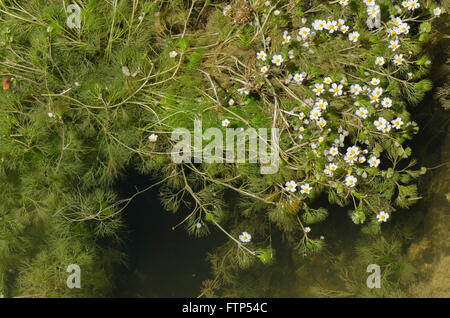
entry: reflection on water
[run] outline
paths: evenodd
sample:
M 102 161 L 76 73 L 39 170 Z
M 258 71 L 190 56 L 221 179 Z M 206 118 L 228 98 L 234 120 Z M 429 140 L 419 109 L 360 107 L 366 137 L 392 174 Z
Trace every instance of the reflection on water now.
M 209 236 L 201 238 L 189 236 L 182 226 L 173 231 L 171 227 L 177 224 L 186 216 L 186 211 L 181 211 L 175 214 L 166 211 L 160 206 L 157 190 L 150 190 L 135 198 L 126 210 L 125 218 L 131 231 L 126 250 L 129 255 L 129 268 L 121 273 L 122 281 L 119 285 L 118 297 L 195 297 L 199 295 L 202 281 L 208 278 L 210 273 L 209 263 L 205 260 L 207 252 L 211 252 L 214 247 L 221 243 L 216 240 L 222 238 L 221 233 L 212 232 Z M 123 197 L 130 197 L 135 186 L 142 190 L 153 182 L 144 177 L 139 177 L 131 174 L 126 183 L 121 185 Z

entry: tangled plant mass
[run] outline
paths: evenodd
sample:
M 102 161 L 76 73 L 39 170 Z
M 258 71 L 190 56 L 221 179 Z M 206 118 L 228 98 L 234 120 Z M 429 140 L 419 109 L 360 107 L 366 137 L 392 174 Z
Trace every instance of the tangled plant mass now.
M 67 257 L 73 258 L 100 277 L 107 275 L 107 269 L 98 269 L 99 253 L 86 250 L 83 245 L 97 246 L 96 237 L 117 237 L 122 227 L 121 212 L 133 198 L 119 201 L 112 187 L 127 167 L 158 178 L 156 185 L 161 186 L 161 200 L 166 209 L 175 212 L 185 205 L 191 210 L 180 221 L 189 232 L 198 236 L 208 235 L 211 225 L 223 231 L 231 240 L 216 252 L 232 270 L 247 267 L 258 260 L 266 264 L 274 260 L 273 233 L 280 232 L 296 253 L 309 255 L 320 250 L 327 241 L 314 232 L 314 223 L 324 221 L 328 214 L 326 207 L 314 208 L 319 197 L 325 196 L 331 204 L 349 208 L 349 217 L 367 233 L 378 234 L 381 224 L 396 217 L 396 207 L 407 208 L 419 199 L 415 179 L 427 170 L 416 167 L 409 147 L 403 145 L 419 130 L 406 107 L 418 104 L 432 85 L 427 76 L 431 63 L 426 50 L 435 35 L 431 24 L 446 11 L 430 1 L 345 0 L 333 1 L 240 1 L 211 3 L 202 1 L 82 1 L 82 24 L 80 29 L 67 29 L 65 9 L 59 1 L 30 1 L 23 3 L 11 0 L 0 4 L 2 46 L 0 51 L 2 75 L 12 81 L 1 94 L 0 139 L 1 170 L 0 207 L 1 242 L 7 239 L 7 247 L 0 245 L 0 270 L 3 287 L 13 283 L 20 290 L 36 290 L 40 280 L 57 280 L 57 273 Z M 200 164 L 171 162 L 170 156 L 174 143 L 170 132 L 181 127 L 193 130 L 194 119 L 202 120 L 203 128 L 278 128 L 280 168 L 276 174 L 261 175 L 257 163 Z M 216 280 L 205 283 L 205 291 L 218 288 L 218 281 L 227 281 L 225 271 L 216 266 Z M 71 249 L 57 241 L 55 237 L 64 237 L 75 242 Z M 6 273 L 19 256 L 25 260 L 23 265 Z M 46 240 L 36 242 L 32 233 L 45 233 Z M 40 279 L 40 266 L 51 264 Z M 83 238 L 73 236 L 73 230 L 84 234 Z M 13 256 L 5 251 L 18 250 Z

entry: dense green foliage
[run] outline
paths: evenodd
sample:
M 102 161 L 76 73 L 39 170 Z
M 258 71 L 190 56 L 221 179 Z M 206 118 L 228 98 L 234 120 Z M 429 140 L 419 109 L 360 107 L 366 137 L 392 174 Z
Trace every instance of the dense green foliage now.
M 233 1 L 229 8 L 226 1 L 187 1 L 93 0 L 75 1 L 82 9 L 81 29 L 69 29 L 65 23 L 69 15 L 60 0 L 2 0 L 0 4 L 0 70 L 6 81 L 0 99 L 0 292 L 6 295 L 73 296 L 105 296 L 113 289 L 113 265 L 124 260 L 124 255 L 106 241 L 118 242 L 123 225 L 121 213 L 131 199 L 120 200 L 112 188 L 127 167 L 158 178 L 163 206 L 174 213 L 183 205 L 191 207 L 191 213 L 181 218 L 187 231 L 198 236 L 208 235 L 210 227 L 216 226 L 233 240 L 218 249 L 212 258 L 216 279 L 205 283 L 205 294 L 210 295 L 224 283 L 230 282 L 235 272 L 259 262 L 266 264 L 273 262 L 276 250 L 271 235 L 282 234 L 285 244 L 301 255 L 317 252 L 326 244 L 313 229 L 316 222 L 326 222 L 328 211 L 314 203 L 323 194 L 333 204 L 350 209 L 349 216 L 367 234 L 376 235 L 381 231 L 380 212 L 395 213 L 396 207 L 406 208 L 418 201 L 416 179 L 427 170 L 416 166 L 409 147 L 401 146 L 419 130 L 407 110 L 407 105 L 417 105 L 432 85 L 427 77 L 431 63 L 425 51 L 439 35 L 433 29 L 435 4 L 425 0 L 417 10 L 401 9 L 401 1 L 377 0 L 382 15 L 380 27 L 372 30 L 367 27 L 367 5 L 361 1 L 351 0 L 344 6 L 337 2 L 288 0 L 266 6 L 264 1 Z M 280 168 L 276 174 L 261 175 L 258 164 L 246 163 L 209 164 L 173 163 L 169 154 L 175 143 L 170 136 L 174 128 L 194 130 L 194 118 L 201 119 L 203 128 L 220 127 L 223 120 L 228 119 L 231 127 L 278 128 L 280 132 Z M 77 263 L 83 270 L 83 290 L 66 289 L 66 266 Z M 313 31 L 312 24 L 317 19 L 343 21 L 350 29 L 344 32 Z M 394 52 L 389 46 L 395 36 L 388 34 L 394 27 L 392 14 L 410 25 L 409 33 L 399 35 L 400 47 Z M 321 108 L 323 125 L 311 118 L 319 97 L 314 90 L 328 77 L 330 85 L 325 83 L 322 97 L 329 105 Z M 310 189 L 306 192 L 287 191 L 285 184 L 291 180 Z M 357 145 L 358 161 L 350 160 L 344 150 Z M 301 27 L 311 28 L 308 37 L 295 39 Z M 374 125 L 381 116 L 386 120 L 384 132 Z M 252 235 L 250 243 L 238 239 L 244 230 Z M 329 93 L 331 83 L 338 83 L 340 94 Z M 278 66 L 271 62 L 278 53 L 285 60 Z M 380 94 L 364 92 L 364 86 L 382 90 Z M 359 34 L 357 41 L 351 41 L 348 35 L 356 30 Z M 353 94 L 349 88 L 361 85 L 361 93 Z M 331 162 L 338 167 L 331 174 L 326 170 Z M 265 62 L 257 56 L 261 50 L 268 54 Z M 380 104 L 386 96 L 392 101 L 387 107 Z M 295 75 L 303 72 L 305 77 L 296 82 Z M 377 66 L 378 57 L 384 57 L 385 64 Z M 334 145 L 338 150 L 336 157 L 329 152 Z M 365 116 L 357 116 L 361 107 L 365 108 Z M 402 53 L 403 61 L 394 63 L 398 55 Z M 149 135 L 157 135 L 157 141 L 149 141 Z M 381 161 L 375 164 L 369 163 L 370 157 Z M 379 79 L 377 85 L 370 85 L 373 78 Z M 348 175 L 357 179 L 350 185 Z M 270 66 L 264 74 L 260 67 Z

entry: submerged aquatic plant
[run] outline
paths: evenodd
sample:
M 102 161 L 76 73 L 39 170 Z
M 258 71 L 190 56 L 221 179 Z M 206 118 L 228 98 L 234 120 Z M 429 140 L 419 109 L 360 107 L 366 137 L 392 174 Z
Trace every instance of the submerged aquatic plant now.
M 381 230 L 377 217 L 382 210 L 394 219 L 396 207 L 408 207 L 419 199 L 415 179 L 427 170 L 415 167 L 410 148 L 404 145 L 418 130 L 406 105 L 416 105 L 432 87 L 427 77 L 431 62 L 424 49 L 437 36 L 432 29 L 432 23 L 448 10 L 428 1 L 277 1 L 220 2 L 194 1 L 79 1 L 82 14 L 81 28 L 69 28 L 66 23 L 68 15 L 60 1 L 31 0 L 22 2 L 11 0 L 0 3 L 0 61 L 2 77 L 10 79 L 1 94 L 0 138 L 0 292 L 12 295 L 32 291 L 44 295 L 74 295 L 66 289 L 61 274 L 68 259 L 85 267 L 93 273 L 89 293 L 93 295 L 110 291 L 113 283 L 106 278 L 111 265 L 123 256 L 115 249 L 98 247 L 98 239 L 104 237 L 120 239 L 121 213 L 133 198 L 118 200 L 112 187 L 128 166 L 158 178 L 163 206 L 174 213 L 183 205 L 191 206 L 191 212 L 180 221 L 191 234 L 201 236 L 209 234 L 209 227 L 216 227 L 231 239 L 211 257 L 216 279 L 205 282 L 204 294 L 210 294 L 223 283 L 230 282 L 235 272 L 257 262 L 272 263 L 275 253 L 271 235 L 282 233 L 288 245 L 300 255 L 308 255 L 321 250 L 325 242 L 314 229 L 314 223 L 324 221 L 329 213 L 324 207 L 314 208 L 314 203 L 321 194 L 326 194 L 330 203 L 351 208 L 350 217 L 355 224 L 364 224 L 365 231 L 376 234 Z M 202 120 L 202 128 L 278 128 L 280 165 L 277 173 L 262 175 L 257 164 L 246 162 L 211 163 L 201 162 L 173 163 L 171 155 L 175 142 L 170 136 L 173 130 L 180 127 L 195 131 L 193 118 Z

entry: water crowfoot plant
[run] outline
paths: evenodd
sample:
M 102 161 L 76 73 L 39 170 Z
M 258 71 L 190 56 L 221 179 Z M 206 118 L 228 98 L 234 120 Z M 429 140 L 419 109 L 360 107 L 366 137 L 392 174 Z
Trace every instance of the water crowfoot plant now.
M 88 0 L 78 1 L 82 14 L 81 28 L 67 28 L 67 12 L 59 0 L 0 1 L 0 64 L 2 76 L 11 80 L 0 95 L 0 292 L 9 295 L 33 291 L 45 296 L 70 296 L 61 279 L 67 258 L 87 269 L 92 275 L 83 292 L 95 296 L 107 294 L 113 284 L 108 278 L 113 263 L 121 261 L 123 256 L 113 245 L 101 246 L 100 239 L 109 238 L 119 241 L 123 223 L 121 213 L 133 198 L 119 200 L 113 186 L 129 167 L 159 180 L 161 202 L 168 211 L 177 212 L 189 206 L 189 213 L 180 216 L 180 223 L 189 233 L 199 237 L 210 234 L 209 227 L 215 227 L 230 240 L 210 255 L 215 279 L 204 282 L 203 295 L 211 296 L 231 282 L 241 269 L 274 263 L 277 247 L 273 239 L 280 236 L 294 254 L 308 257 L 322 250 L 326 241 L 314 227 L 316 222 L 325 222 L 330 210 L 316 205 L 320 196 L 328 198 L 330 205 L 349 208 L 349 219 L 368 233 L 378 235 L 386 221 L 406 216 L 397 212 L 396 207 L 407 208 L 420 199 L 415 180 L 427 170 L 415 165 L 410 148 L 404 144 L 419 130 L 406 106 L 415 106 L 432 87 L 428 76 L 431 61 L 425 51 L 438 35 L 431 26 L 448 10 L 429 1 L 350 0 L 346 1 L 214 1 L 100 1 Z M 267 128 L 279 134 L 257 137 L 279 154 L 279 169 L 273 174 L 261 174 L 260 163 L 229 161 L 222 164 L 196 161 L 205 141 L 200 138 L 188 145 L 193 160 L 175 164 L 171 158 L 175 143 L 171 133 L 178 128 L 196 131 L 195 120 L 201 120 L 201 132 L 209 128 L 224 129 Z M 223 151 L 235 155 L 234 146 Z

